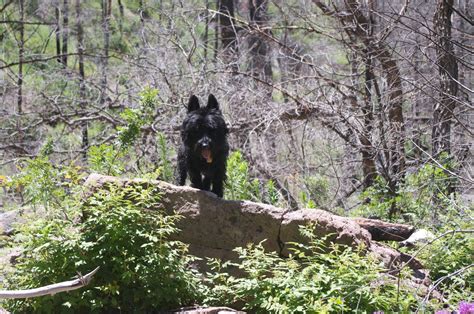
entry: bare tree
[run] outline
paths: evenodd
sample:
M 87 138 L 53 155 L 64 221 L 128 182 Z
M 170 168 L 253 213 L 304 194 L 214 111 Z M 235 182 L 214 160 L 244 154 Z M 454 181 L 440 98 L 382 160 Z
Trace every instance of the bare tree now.
M 236 32 L 234 20 L 234 0 L 217 0 L 218 2 L 219 19 L 220 33 L 220 41 L 222 46 L 222 50 L 225 50 L 230 52 L 238 50 L 237 49 Z
M 432 148 L 434 156 L 438 156 L 441 152 L 451 153 L 451 125 L 453 121 L 458 89 L 458 67 L 452 42 L 451 31 L 452 27 L 451 18 L 454 2 L 453 0 L 439 0 L 436 9 L 434 16 L 434 32 L 436 47 L 438 71 L 439 71 L 439 84 L 440 100 L 435 105 L 433 111 Z
M 25 26 L 24 22 L 25 18 L 24 5 L 24 0 L 20 0 L 19 3 L 20 22 L 19 29 L 19 33 L 18 46 L 19 50 L 18 55 L 19 59 L 18 60 L 18 78 L 17 85 L 18 83 L 17 106 L 17 111 L 19 116 L 21 116 L 23 112 L 23 73 L 24 57 L 25 49 L 24 51 L 25 39 Z
M 268 0 L 249 0 L 249 8 L 250 22 L 254 29 L 260 30 L 255 32 L 255 34 L 250 35 L 249 43 L 251 58 L 250 66 L 252 74 L 272 79 L 272 68 L 270 56 L 270 47 L 259 31 L 268 33 L 270 29 L 266 26 L 268 18 L 267 14 L 268 4 Z
M 102 70 L 101 87 L 100 103 L 102 104 L 105 102 L 107 85 L 108 67 L 109 52 L 110 40 L 110 25 L 112 0 L 102 0 L 102 23 L 104 38 L 104 45 L 103 56 L 101 59 Z
M 79 107 L 83 112 L 86 108 L 86 89 L 85 82 L 84 59 L 84 34 L 82 22 L 81 4 L 81 0 L 76 0 L 75 4 L 76 14 L 76 19 L 77 39 L 79 71 Z M 87 149 L 89 145 L 88 126 L 87 120 L 82 122 L 81 130 L 82 128 L 82 142 L 81 147 L 84 159 L 87 159 Z
M 63 13 L 62 11 L 63 18 L 63 22 L 62 43 L 62 62 L 65 68 L 66 66 L 67 68 L 68 58 L 68 47 L 69 25 L 69 0 L 64 0 L 63 3 Z
M 55 3 L 54 7 L 55 13 L 55 30 L 54 28 L 55 35 L 56 53 L 58 57 L 57 58 L 58 62 L 61 63 L 61 37 L 60 18 L 60 8 L 59 1 L 57 0 Z

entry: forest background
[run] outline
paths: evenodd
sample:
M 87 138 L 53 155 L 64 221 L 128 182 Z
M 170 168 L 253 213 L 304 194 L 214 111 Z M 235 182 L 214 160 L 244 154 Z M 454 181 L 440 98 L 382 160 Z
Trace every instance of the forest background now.
M 59 204 L 91 172 L 120 176 L 156 178 L 173 183 L 180 126 L 189 96 L 196 93 L 203 103 L 209 93 L 217 96 L 230 131 L 229 181 L 225 198 L 254 200 L 289 208 L 324 208 L 340 215 L 373 217 L 410 224 L 439 233 L 472 229 L 473 172 L 472 167 L 474 32 L 471 0 L 317 1 L 220 0 L 216 1 L 113 0 L 1 0 L 0 5 L 0 181 L 3 187 L 2 206 L 8 208 L 24 204 L 40 204 L 46 208 Z M 465 250 L 461 256 L 472 256 L 472 240 Z M 464 271 L 472 274 L 472 262 L 451 271 L 468 266 Z

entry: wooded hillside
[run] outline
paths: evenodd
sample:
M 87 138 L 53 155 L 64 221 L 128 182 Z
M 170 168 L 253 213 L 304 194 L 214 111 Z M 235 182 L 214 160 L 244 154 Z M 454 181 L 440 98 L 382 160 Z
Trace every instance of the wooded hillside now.
M 91 172 L 118 177 L 156 179 L 176 184 L 177 151 L 181 141 L 180 130 L 190 95 L 197 95 L 203 103 L 210 93 L 217 97 L 229 130 L 230 152 L 224 198 L 230 200 L 249 200 L 293 210 L 322 209 L 340 216 L 372 218 L 428 230 L 436 239 L 424 251 L 433 253 L 419 258 L 431 271 L 432 280 L 443 297 L 439 304 L 454 310 L 461 301 L 471 301 L 465 292 L 472 293 L 474 242 L 472 237 L 474 188 L 472 146 L 473 141 L 474 39 L 472 0 L 326 0 L 207 0 L 185 1 L 163 0 L 0 0 L 0 208 L 2 212 L 28 207 L 55 218 L 83 224 L 81 186 Z M 415 248 L 403 248 L 408 255 L 416 252 Z M 13 246 L 28 246 L 18 240 Z M 90 265 L 84 274 L 99 265 Z M 194 295 L 177 305 L 185 305 Z M 246 303 L 244 298 L 232 301 Z M 13 287 L 22 282 L 13 280 Z

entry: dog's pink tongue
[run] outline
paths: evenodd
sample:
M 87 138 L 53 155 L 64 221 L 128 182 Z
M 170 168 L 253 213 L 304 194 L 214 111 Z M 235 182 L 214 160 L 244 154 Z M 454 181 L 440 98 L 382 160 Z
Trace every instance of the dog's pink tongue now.
M 205 159 L 206 159 L 207 163 L 212 163 L 212 155 L 210 149 L 203 149 L 201 152 L 202 157 Z

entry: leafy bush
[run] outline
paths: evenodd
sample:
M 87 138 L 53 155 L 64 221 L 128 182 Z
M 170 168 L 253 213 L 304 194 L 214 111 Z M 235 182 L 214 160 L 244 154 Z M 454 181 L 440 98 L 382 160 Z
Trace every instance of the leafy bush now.
M 89 148 L 88 155 L 88 160 L 89 166 L 91 171 L 107 175 L 117 176 L 124 172 L 125 167 L 121 157 L 123 157 L 124 153 L 123 151 L 117 151 L 113 145 L 103 144 L 97 146 L 93 146 Z
M 383 269 L 379 261 L 364 252 L 363 248 L 355 249 L 334 244 L 330 246 L 326 246 L 326 239 L 317 238 L 312 227 L 301 228 L 302 234 L 310 240 L 308 245 L 293 243 L 293 255 L 287 259 L 278 257 L 276 253 L 267 253 L 261 244 L 236 249 L 243 261 L 238 264 L 221 264 L 215 261 L 211 262 L 217 272 L 207 279 L 213 286 L 206 302 L 217 304 L 225 304 L 244 303 L 246 309 L 260 313 L 316 313 L 339 312 L 371 312 L 380 310 L 408 312 L 416 303 L 413 294 L 401 288 L 398 292 L 394 280 L 382 274 Z M 246 274 L 243 278 L 235 278 L 224 271 L 229 266 L 236 267 Z
M 227 179 L 225 185 L 225 198 L 235 200 L 250 200 L 259 202 L 263 202 L 275 205 L 279 202 L 280 196 L 278 191 L 275 186 L 274 182 L 270 180 L 264 185 L 257 179 L 250 179 L 248 163 L 247 162 L 239 151 L 231 153 L 227 162 Z
M 148 87 L 143 90 L 140 94 L 140 103 L 138 108 L 125 108 L 119 115 L 124 121 L 123 125 L 118 126 L 116 134 L 117 138 L 117 142 L 113 144 L 102 144 L 98 146 L 92 146 L 88 152 L 88 160 L 91 170 L 104 174 L 118 176 L 125 170 L 125 157 L 130 155 L 130 149 L 137 141 L 141 134 L 141 128 L 153 122 L 155 110 L 158 105 L 157 94 L 158 96 L 158 90 Z
M 323 177 L 319 176 L 309 176 L 304 179 L 305 188 L 307 192 L 302 191 L 300 195 L 301 200 L 304 208 L 314 208 L 323 206 L 327 202 L 329 198 L 329 183 L 327 179 Z
M 34 205 L 38 204 L 42 205 L 47 209 L 53 206 L 58 206 L 70 194 L 70 190 L 78 185 L 81 175 L 79 172 L 79 168 L 72 163 L 69 165 L 56 165 L 49 159 L 53 148 L 52 140 L 48 139 L 39 152 L 37 158 L 22 160 L 18 166 L 20 173 L 16 175 L 7 183 L 8 187 L 18 191 L 23 191 L 24 201 Z
M 463 206 L 454 193 L 451 193 L 451 188 L 455 183 L 455 179 L 447 170 L 452 171 L 455 167 L 448 155 L 442 154 L 439 158 L 443 166 L 427 163 L 417 171 L 406 176 L 405 181 L 400 187 L 395 197 L 390 195 L 387 182 L 379 176 L 373 185 L 360 196 L 368 201 L 351 215 L 376 216 L 387 220 L 391 219 L 388 215 L 390 208 L 394 206 L 399 209 L 399 214 L 391 218 L 396 221 L 407 222 L 418 227 L 418 229 L 425 228 L 431 230 L 437 237 L 446 234 L 427 246 L 417 256 L 430 271 L 430 278 L 435 282 L 439 280 L 438 290 L 443 291 L 445 299 L 453 311 L 460 301 L 467 300 L 469 295 L 472 295 L 472 282 L 474 282 L 474 273 L 472 269 L 472 258 L 474 250 L 474 240 L 471 233 L 462 231 L 472 229 L 472 210 Z M 417 249 L 408 250 L 413 254 Z
M 227 179 L 225 185 L 225 198 L 236 200 L 260 200 L 259 181 L 256 179 L 250 181 L 249 174 L 248 163 L 244 159 L 242 155 L 239 151 L 231 153 L 227 161 Z
M 68 220 L 49 218 L 37 221 L 32 225 L 25 228 L 22 233 L 27 239 L 24 243 L 24 254 L 12 275 L 8 277 L 8 289 L 27 289 L 70 279 L 77 272 L 86 273 L 100 265 L 100 269 L 88 287 L 70 292 L 30 299 L 9 301 L 6 305 L 11 311 L 43 313 L 73 312 L 84 313 L 109 311 L 132 312 L 150 312 L 157 309 L 166 309 L 191 304 L 200 298 L 199 279 L 196 272 L 188 267 L 194 259 L 187 254 L 187 247 L 182 243 L 169 240 L 169 236 L 178 230 L 173 226 L 179 216 L 166 216 L 158 211 L 160 196 L 157 189 L 139 186 L 131 186 L 119 188 L 110 185 L 109 190 L 100 190 L 91 197 L 87 203 L 70 215 L 74 219 Z M 72 222 L 80 219 L 83 223 L 77 224 Z
M 170 153 L 164 134 L 159 133 L 157 139 L 157 147 L 159 158 L 159 164 L 158 171 L 160 179 L 167 182 L 173 182 L 174 171 L 174 167 L 171 162 L 169 157 Z
M 438 290 L 443 292 L 445 299 L 451 310 L 455 310 L 458 303 L 462 301 L 472 300 L 474 285 L 474 270 L 472 262 L 474 251 L 474 238 L 472 234 L 472 218 L 474 215 L 472 208 L 457 208 L 457 211 L 451 208 L 450 220 L 446 218 L 446 223 L 436 234 L 437 238 L 419 253 L 419 258 L 430 271 L 430 277 L 435 283 L 439 283 Z
M 451 169 L 454 167 L 445 154 L 440 158 L 445 161 L 442 169 L 438 165 L 430 164 L 426 164 L 417 171 L 406 176 L 405 180 L 401 185 L 395 196 L 390 192 L 386 180 L 381 177 L 377 177 L 373 185 L 364 191 L 361 196 L 365 203 L 356 210 L 352 214 L 356 216 L 375 216 L 385 220 L 393 220 L 412 223 L 417 225 L 422 224 L 428 226 L 440 226 L 442 221 L 441 217 L 446 214 L 448 208 L 452 203 L 450 192 L 450 187 L 454 184 L 452 176 L 443 169 Z M 399 211 L 394 217 L 389 217 L 390 208 L 396 207 Z

